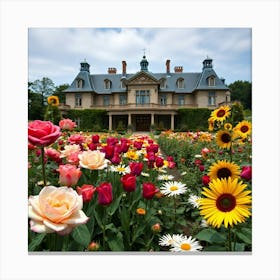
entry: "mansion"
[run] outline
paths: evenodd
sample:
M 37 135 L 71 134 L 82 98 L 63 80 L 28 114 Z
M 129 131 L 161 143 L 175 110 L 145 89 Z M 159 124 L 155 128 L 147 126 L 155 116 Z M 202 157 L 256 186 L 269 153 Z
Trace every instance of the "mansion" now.
M 183 72 L 183 66 L 175 66 L 173 71 L 170 70 L 170 60 L 166 60 L 165 71 L 161 73 L 153 73 L 148 70 L 149 63 L 145 55 L 140 62 L 140 70 L 136 73 L 127 73 L 127 65 L 126 61 L 122 61 L 122 69 L 121 73 L 117 73 L 117 69 L 113 67 L 108 68 L 107 74 L 96 74 L 90 73 L 90 66 L 86 61 L 81 63 L 80 70 L 70 86 L 64 91 L 65 95 L 65 104 L 60 106 L 63 115 L 67 116 L 67 111 L 71 109 L 101 109 L 106 110 L 108 118 L 108 126 L 109 130 L 115 130 L 120 123 L 125 127 L 130 127 L 135 131 L 148 131 L 152 128 L 160 125 L 167 129 L 174 129 L 176 124 L 178 109 L 185 108 L 205 108 L 214 109 L 223 104 L 230 102 L 230 93 L 229 89 L 225 84 L 225 80 L 218 77 L 213 68 L 212 59 L 207 57 L 202 63 L 202 72 Z M 80 120 L 75 120 L 78 124 Z

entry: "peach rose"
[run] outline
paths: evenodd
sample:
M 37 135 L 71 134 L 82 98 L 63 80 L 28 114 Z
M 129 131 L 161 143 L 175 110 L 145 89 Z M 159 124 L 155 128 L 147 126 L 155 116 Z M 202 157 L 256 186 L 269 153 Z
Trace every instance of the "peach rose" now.
M 93 170 L 98 170 L 106 168 L 109 161 L 106 159 L 105 158 L 105 153 L 101 152 L 98 150 L 90 151 L 92 150 L 88 151 L 85 151 L 78 155 L 80 161 L 79 163 L 81 167 Z
M 76 191 L 71 188 L 65 187 L 46 186 L 40 191 L 39 195 L 29 197 L 29 211 L 28 215 L 30 219 L 30 227 L 32 231 L 39 233 L 47 233 L 56 232 L 62 235 L 70 233 L 74 227 L 87 222 L 89 218 L 85 214 L 82 210 L 83 204 L 83 200 L 81 195 L 78 195 Z
M 61 155 L 60 156 L 61 158 L 70 156 L 72 154 L 80 151 L 81 150 L 79 145 L 78 144 L 75 144 L 71 145 L 66 145 L 64 146 L 64 150 L 61 151 Z
M 61 121 L 60 119 L 59 125 L 61 129 L 65 130 L 69 130 L 71 131 L 77 126 L 75 122 L 74 122 L 70 119 L 62 119 Z
M 56 169 L 60 174 L 59 178 L 59 182 L 61 186 L 75 186 L 77 183 L 82 173 L 80 170 L 80 168 L 78 168 L 74 165 L 70 164 L 66 164 L 64 165 L 60 165 L 58 169 Z

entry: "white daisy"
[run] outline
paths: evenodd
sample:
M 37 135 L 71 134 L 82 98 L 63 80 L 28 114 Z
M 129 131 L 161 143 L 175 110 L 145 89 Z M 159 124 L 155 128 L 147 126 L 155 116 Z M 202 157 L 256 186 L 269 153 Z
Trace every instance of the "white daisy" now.
M 141 172 L 141 175 L 145 177 L 150 177 L 149 173 L 143 172 Z
M 209 227 L 209 225 L 205 219 L 202 219 L 200 225 L 201 227 L 206 228 L 204 227 Z
M 175 178 L 173 177 L 175 176 L 166 174 L 164 175 L 160 175 L 158 176 L 158 180 L 163 181 L 169 181 Z
M 186 185 L 180 182 L 174 181 L 170 181 L 172 182 L 167 182 L 163 184 L 163 185 L 160 189 L 161 193 L 168 196 L 174 196 L 182 194 L 186 192 L 187 190 L 185 186 L 187 186 Z
M 188 202 L 195 208 L 199 208 L 199 200 L 202 198 L 196 195 L 190 195 L 188 199 Z
M 130 171 L 131 171 L 129 166 L 122 165 L 112 166 L 114 165 L 110 166 L 110 171 L 120 173 L 118 174 L 124 175 L 130 173 Z
M 181 176 L 183 176 L 187 174 L 187 172 L 185 171 L 181 173 Z
M 180 243 L 183 238 L 184 238 L 183 234 L 173 234 L 172 236 L 169 234 L 167 234 L 160 237 L 159 241 L 159 245 L 162 246 L 170 246 L 174 244 L 175 243 Z
M 195 241 L 197 240 L 191 236 L 187 237 L 188 236 L 184 236 L 179 242 L 174 242 L 171 244 L 172 248 L 171 247 L 170 251 L 175 252 L 184 252 L 191 251 L 189 252 L 197 251 L 201 250 L 203 248 L 199 243 L 199 241 Z

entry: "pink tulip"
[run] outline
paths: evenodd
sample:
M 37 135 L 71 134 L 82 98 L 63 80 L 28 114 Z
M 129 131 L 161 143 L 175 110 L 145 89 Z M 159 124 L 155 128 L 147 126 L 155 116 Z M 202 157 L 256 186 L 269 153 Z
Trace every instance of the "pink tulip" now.
M 67 165 L 60 165 L 58 169 L 56 170 L 60 173 L 59 182 L 61 186 L 68 186 L 68 187 L 76 185 L 82 173 L 80 170 L 81 169 L 76 167 L 76 166 L 69 164 L 65 164 Z

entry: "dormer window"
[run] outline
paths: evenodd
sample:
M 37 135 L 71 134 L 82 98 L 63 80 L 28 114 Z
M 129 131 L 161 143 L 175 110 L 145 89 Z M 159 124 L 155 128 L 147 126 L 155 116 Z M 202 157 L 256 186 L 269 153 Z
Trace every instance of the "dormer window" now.
M 179 87 L 179 89 L 182 88 L 180 89 L 184 88 L 184 79 L 183 78 L 179 78 L 176 83 L 178 89 Z
M 208 86 L 215 86 L 215 76 L 211 76 L 207 79 L 208 82 Z
M 105 81 L 104 79 L 104 88 L 107 89 L 111 89 L 112 86 L 112 82 L 110 80 L 106 79 Z
M 166 89 L 166 79 L 162 78 L 161 80 L 160 78 L 160 88 L 164 89 L 165 87 Z
M 121 80 L 121 84 L 120 85 L 122 89 L 126 88 L 125 80 Z
M 79 88 L 83 88 L 84 84 L 84 81 L 81 79 L 77 79 L 76 82 L 76 87 Z

